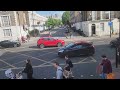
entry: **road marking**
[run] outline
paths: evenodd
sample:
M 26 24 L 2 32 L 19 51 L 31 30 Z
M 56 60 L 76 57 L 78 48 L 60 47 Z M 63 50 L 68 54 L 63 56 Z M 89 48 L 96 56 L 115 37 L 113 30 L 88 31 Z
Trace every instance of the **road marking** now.
M 16 67 L 0 59 L 0 61 L 14 68 L 16 68 Z
M 9 66 L 4 66 L 6 67 L 1 67 L 0 70 L 6 68 L 11 67 Z
M 56 79 L 56 77 L 53 77 L 53 79 Z
M 25 60 L 15 63 L 11 64 L 14 65 L 27 61 Z
M 41 55 L 39 56 L 44 56 L 44 55 L 52 53 L 57 54 L 53 52 L 45 52 L 47 53 Z M 44 52 L 44 51 L 43 50 L 43 52 Z
M 52 65 L 44 65 L 40 66 L 31 66 L 34 68 L 47 67 L 54 66 Z M 18 67 L 14 68 L 10 68 L 13 69 L 17 69 L 15 70 L 20 69 L 24 69 L 26 67 Z M 83 63 L 93 63 L 91 62 L 81 62 L 81 64 Z M 0 71 L 3 71 L 8 69 L 0 69 Z M 80 64 L 80 63 L 72 63 L 75 64 Z M 62 66 L 66 64 L 60 64 Z
M 4 58 L 5 61 L 9 59 L 14 58 L 20 55 L 17 55 L 12 57 L 6 58 Z
M 15 52 L 23 56 L 25 56 L 33 58 L 37 60 L 42 61 L 47 63 L 47 61 L 41 59 L 31 56 L 24 54 L 22 54 L 18 52 Z M 13 52 L 15 51 L 11 51 L 9 52 Z M 8 51 L 7 49 L 6 51 Z M 51 64 L 51 63 L 50 62 L 50 64 Z
M 83 75 L 80 76 L 83 77 Z
M 92 76 L 94 75 L 89 75 Z
M 77 63 L 80 63 L 86 60 L 86 59 L 89 57 L 85 58 L 82 60 Z
M 47 62 L 40 65 L 37 66 L 41 66 L 51 62 L 59 58 L 58 56 L 57 58 L 53 59 L 52 60 Z
M 90 61 L 96 62 L 98 61 L 91 56 L 89 57 L 94 60 L 92 60 Z

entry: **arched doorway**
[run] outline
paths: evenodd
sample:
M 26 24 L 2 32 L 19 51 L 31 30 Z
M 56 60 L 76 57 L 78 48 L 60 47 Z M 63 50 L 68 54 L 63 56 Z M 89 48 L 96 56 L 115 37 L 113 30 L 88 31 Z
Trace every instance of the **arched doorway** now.
M 92 35 L 91 33 L 92 36 L 96 34 L 96 25 L 94 24 L 92 24 L 91 29 Z

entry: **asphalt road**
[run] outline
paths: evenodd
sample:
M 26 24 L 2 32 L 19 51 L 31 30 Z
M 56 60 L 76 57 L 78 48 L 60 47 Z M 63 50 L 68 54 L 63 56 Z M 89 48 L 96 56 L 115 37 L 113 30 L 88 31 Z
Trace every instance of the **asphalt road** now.
M 27 58 L 31 58 L 32 65 L 34 69 L 34 72 L 33 77 L 37 79 L 42 79 L 46 78 L 49 79 L 53 79 L 54 76 L 55 78 L 56 72 L 55 74 L 56 69 L 50 64 L 55 61 L 56 61 L 60 63 L 61 67 L 64 67 L 65 63 L 65 62 L 64 58 L 60 58 L 57 56 L 57 52 L 58 48 L 56 47 L 50 47 L 42 49 L 40 49 L 37 47 L 36 46 L 37 39 L 25 45 L 20 46 L 22 47 L 12 48 L 0 49 L 0 79 L 7 79 L 4 72 L 9 68 L 12 68 L 14 73 L 18 73 L 20 71 L 24 69 L 25 65 L 25 61 Z M 112 39 L 106 39 L 102 40 L 92 40 L 95 47 L 96 51 L 94 56 L 86 56 L 76 57 L 72 57 L 71 60 L 73 62 L 74 66 L 72 70 L 75 77 L 75 79 L 98 79 L 100 78 L 99 75 L 96 74 L 96 67 L 101 60 L 101 57 L 99 57 L 103 54 L 106 54 L 108 58 L 109 58 L 114 61 L 115 59 L 115 50 L 109 47 L 109 45 L 108 45 L 111 40 Z M 26 79 L 26 75 L 24 74 L 23 73 L 23 78 Z M 65 43 L 69 43 L 71 42 L 67 42 Z M 54 36 L 53 34 L 52 36 Z

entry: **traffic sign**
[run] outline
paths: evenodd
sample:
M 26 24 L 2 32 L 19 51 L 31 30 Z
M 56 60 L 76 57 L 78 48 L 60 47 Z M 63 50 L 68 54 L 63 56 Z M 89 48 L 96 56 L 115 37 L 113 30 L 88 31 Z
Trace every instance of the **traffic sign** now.
M 113 25 L 113 22 L 108 22 L 108 25 L 111 26 Z

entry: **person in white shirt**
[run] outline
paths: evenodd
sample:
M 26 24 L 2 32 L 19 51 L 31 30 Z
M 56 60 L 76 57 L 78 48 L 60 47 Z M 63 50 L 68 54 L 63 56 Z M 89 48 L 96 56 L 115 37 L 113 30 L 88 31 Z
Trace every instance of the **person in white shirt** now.
M 61 67 L 60 67 L 58 62 L 54 62 L 53 65 L 57 70 L 56 73 L 56 79 L 63 79 L 63 71 Z

